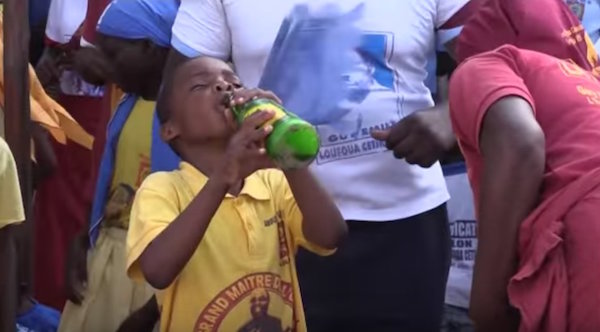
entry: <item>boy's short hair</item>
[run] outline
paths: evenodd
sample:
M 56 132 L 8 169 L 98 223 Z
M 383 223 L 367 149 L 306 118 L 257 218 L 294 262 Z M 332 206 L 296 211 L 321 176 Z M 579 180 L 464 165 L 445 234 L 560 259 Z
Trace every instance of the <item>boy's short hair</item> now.
M 172 50 L 167 59 L 164 70 L 162 82 L 157 96 L 156 105 L 156 110 L 159 121 L 161 125 L 165 123 L 170 119 L 171 111 L 171 101 L 175 87 L 175 82 L 178 70 L 182 65 L 190 61 L 192 59 L 173 51 Z
M 174 76 L 176 75 L 171 74 L 164 78 L 159 90 L 156 103 L 156 112 L 160 125 L 163 126 L 170 119 L 172 103 L 171 102 L 174 86 Z M 166 142 L 176 155 L 181 158 L 180 154 L 173 143 L 169 141 L 170 142 Z
M 155 106 L 156 112 L 160 125 L 162 126 L 171 119 L 173 103 L 172 102 L 174 92 L 176 88 L 176 80 L 180 67 L 191 60 L 190 58 L 182 57 L 178 57 L 173 61 L 172 57 L 170 56 L 167 63 L 163 76 L 162 82 L 158 92 Z M 182 158 L 181 154 L 177 150 L 173 142 L 166 142 L 179 158 Z
M 194 59 L 195 58 L 188 58 L 181 55 L 177 55 L 171 54 L 167 62 L 161 85 L 159 89 L 156 101 L 156 110 L 157 116 L 161 125 L 165 124 L 170 119 L 171 113 L 173 94 L 176 88 L 176 80 L 180 67 Z M 232 66 L 231 62 L 227 62 L 228 66 Z

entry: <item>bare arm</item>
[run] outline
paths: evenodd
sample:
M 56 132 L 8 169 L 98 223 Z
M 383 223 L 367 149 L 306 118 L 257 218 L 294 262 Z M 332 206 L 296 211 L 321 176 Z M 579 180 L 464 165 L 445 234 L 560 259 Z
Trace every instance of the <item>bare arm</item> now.
M 286 171 L 285 175 L 298 205 L 303 215 L 303 232 L 306 239 L 310 242 L 326 249 L 335 249 L 347 233 L 347 226 L 341 214 L 331 198 L 314 177 L 308 169 L 299 169 L 301 170 Z
M 156 289 L 165 289 L 173 282 L 187 263 L 199 245 L 208 227 L 210 222 L 224 198 L 229 187 L 225 182 L 210 179 L 185 210 L 163 231 L 148 245 L 139 258 L 141 270 L 148 283 Z
M 535 118 L 531 106 L 523 99 L 516 97 L 506 97 L 496 102 L 488 111 L 483 122 L 480 139 L 480 147 L 484 165 L 480 181 L 479 206 L 478 250 L 476 257 L 471 298 L 471 315 L 479 331 L 513 331 L 517 320 L 511 320 L 511 310 L 508 305 L 507 284 L 516 271 L 518 262 L 518 234 L 521 223 L 534 208 L 538 202 L 545 163 L 545 140 L 544 135 Z

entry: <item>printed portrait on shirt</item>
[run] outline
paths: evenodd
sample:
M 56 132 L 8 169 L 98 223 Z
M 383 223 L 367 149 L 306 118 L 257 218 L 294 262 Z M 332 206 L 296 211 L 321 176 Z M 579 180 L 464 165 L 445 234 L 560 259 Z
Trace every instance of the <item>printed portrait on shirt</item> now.
M 293 310 L 294 294 L 292 284 L 285 281 L 281 276 L 271 273 L 255 273 L 241 278 L 219 293 L 204 309 L 200 314 L 197 321 L 195 331 L 203 332 L 216 331 L 261 332 L 290 332 L 295 331 L 296 321 Z
M 292 332 L 296 330 L 297 321 L 294 314 L 294 290 L 289 271 L 286 267 L 291 261 L 287 234 L 281 212 L 277 212 L 273 216 L 263 220 L 262 224 L 267 229 L 276 229 L 279 265 L 282 269 L 280 273 L 261 272 L 249 274 L 237 280 L 223 289 L 207 304 L 198 317 L 196 325 L 196 331 L 218 331 L 259 332 Z
M 349 99 L 343 102 L 338 106 L 346 109 L 347 115 L 338 122 L 327 125 L 316 126 L 322 140 L 322 147 L 316 161 L 318 165 L 387 151 L 384 144 L 371 138 L 370 134 L 372 129 L 387 129 L 394 125 L 402 117 L 400 112 L 401 103 L 395 103 L 398 116 L 393 120 L 386 116 L 380 116 L 368 110 L 371 103 L 379 104 L 390 98 L 396 98 L 395 74 L 389 63 L 393 53 L 394 34 L 385 32 L 367 32 L 362 37 L 361 43 L 354 57 L 353 71 L 346 75 L 345 79 L 350 91 Z M 383 109 L 390 106 L 384 103 L 379 106 Z
M 252 318 L 243 326 L 237 332 L 284 332 L 291 331 L 291 327 L 283 330 L 281 320 L 278 318 L 270 315 L 268 311 L 270 302 L 270 297 L 269 292 L 265 289 L 258 289 L 253 292 L 250 299 L 250 310 Z

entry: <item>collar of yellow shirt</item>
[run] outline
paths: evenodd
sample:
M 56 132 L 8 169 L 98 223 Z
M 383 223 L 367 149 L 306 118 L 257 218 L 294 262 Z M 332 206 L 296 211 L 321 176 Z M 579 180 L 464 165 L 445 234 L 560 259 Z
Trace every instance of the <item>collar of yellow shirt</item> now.
M 254 174 L 245 179 L 244 185 L 239 195 L 246 195 L 258 200 L 271 200 L 271 193 L 262 180 Z M 186 162 L 181 162 L 180 169 L 188 184 L 194 192 L 198 192 L 208 181 L 208 177 L 198 170 L 192 165 Z M 235 198 L 228 193 L 226 197 L 229 198 Z

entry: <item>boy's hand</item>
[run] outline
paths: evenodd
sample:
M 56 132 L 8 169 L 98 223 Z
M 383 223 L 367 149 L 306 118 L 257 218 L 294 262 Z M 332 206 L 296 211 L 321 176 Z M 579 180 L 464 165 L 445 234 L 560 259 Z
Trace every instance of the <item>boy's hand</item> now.
M 273 112 L 267 111 L 258 111 L 247 118 L 230 140 L 221 165 L 217 171 L 216 178 L 228 185 L 231 186 L 244 179 L 254 172 L 260 169 L 271 168 L 275 167 L 274 164 L 267 155 L 264 145 L 264 140 L 272 131 L 272 125 L 262 126 L 274 116 Z M 236 126 L 231 110 L 226 110 L 226 116 L 231 126 Z
M 69 250 L 66 265 L 66 275 L 65 273 L 66 280 L 65 284 L 67 297 L 70 301 L 80 306 L 84 298 L 83 293 L 87 285 L 87 253 L 88 247 L 87 243 L 88 239 L 86 235 L 78 235 L 71 244 Z

